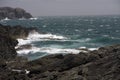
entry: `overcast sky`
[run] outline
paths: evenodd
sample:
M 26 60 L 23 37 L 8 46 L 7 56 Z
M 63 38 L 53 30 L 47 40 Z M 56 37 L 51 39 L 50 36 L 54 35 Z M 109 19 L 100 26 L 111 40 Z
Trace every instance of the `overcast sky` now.
M 67 16 L 72 15 L 105 15 L 120 14 L 120 0 L 0 0 L 0 6 L 2 7 L 4 6 L 19 7 L 23 8 L 32 14 L 32 15 L 37 16 L 54 16 L 61 15 L 59 16 L 69 15 Z

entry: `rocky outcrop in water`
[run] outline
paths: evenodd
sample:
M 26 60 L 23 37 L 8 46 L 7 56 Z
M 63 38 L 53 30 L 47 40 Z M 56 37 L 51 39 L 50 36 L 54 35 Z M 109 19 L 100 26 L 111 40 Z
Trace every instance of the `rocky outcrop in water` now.
M 10 19 L 14 19 L 25 18 L 27 19 L 32 17 L 32 15 L 24 10 L 25 9 L 18 8 L 4 7 L 0 7 L 0 19 L 5 19 L 6 17 Z

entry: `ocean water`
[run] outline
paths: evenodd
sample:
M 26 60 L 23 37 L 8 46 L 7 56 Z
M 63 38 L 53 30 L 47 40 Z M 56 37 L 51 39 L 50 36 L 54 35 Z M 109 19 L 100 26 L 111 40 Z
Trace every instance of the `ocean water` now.
M 61 53 L 63 54 L 67 54 L 71 53 L 76 54 L 80 52 L 79 48 L 84 47 L 91 49 L 95 49 L 100 47 L 103 46 L 115 44 L 119 44 L 120 42 L 120 16 L 62 16 L 56 17 L 58 16 L 50 17 L 48 16 L 44 17 L 38 17 L 37 19 L 33 20 L 27 19 L 29 20 L 21 20 L 23 19 L 17 20 L 1 20 L 0 23 L 4 24 L 5 25 L 21 25 L 27 27 L 37 27 L 40 33 L 36 32 L 32 33 L 31 32 L 26 40 L 20 39 L 18 39 L 19 43 L 18 45 L 31 44 L 33 48 L 29 49 L 25 49 L 18 51 L 17 51 L 19 55 L 22 55 L 27 57 L 31 60 L 39 58 L 46 55 L 53 54 L 57 54 Z

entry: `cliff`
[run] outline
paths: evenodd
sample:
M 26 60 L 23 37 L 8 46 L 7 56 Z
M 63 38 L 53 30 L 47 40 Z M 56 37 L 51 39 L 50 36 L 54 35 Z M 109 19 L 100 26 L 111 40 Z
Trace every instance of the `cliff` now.
M 31 18 L 32 16 L 32 15 L 24 10 L 25 9 L 18 8 L 4 7 L 0 7 L 0 19 L 5 19 L 6 17 L 10 19 L 14 19 L 23 18 Z

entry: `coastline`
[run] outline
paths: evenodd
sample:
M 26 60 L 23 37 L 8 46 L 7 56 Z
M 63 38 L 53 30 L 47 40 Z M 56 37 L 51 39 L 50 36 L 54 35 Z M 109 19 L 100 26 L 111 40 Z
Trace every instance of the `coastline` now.
M 22 38 L 24 39 L 28 36 L 29 32 L 36 30 L 37 29 L 31 28 L 25 28 L 21 26 L 13 26 L 15 27 L 0 25 L 0 38 L 2 42 L 0 42 L 1 46 L 0 49 L 0 61 L 1 59 L 0 66 L 0 71 L 1 69 L 0 75 L 0 79 L 3 80 L 11 80 L 15 79 L 20 80 L 22 79 L 27 80 L 65 80 L 102 80 L 100 79 L 105 80 L 111 79 L 112 80 L 118 80 L 120 75 L 120 67 L 119 69 L 120 63 L 120 44 L 109 46 L 104 47 L 100 47 L 98 50 L 88 51 L 87 53 L 85 52 L 81 52 L 78 54 L 68 54 L 64 55 L 60 54 L 48 55 L 44 57 L 32 61 L 28 61 L 27 58 L 23 57 L 18 57 L 17 54 L 15 47 L 18 43 L 16 39 L 18 38 Z M 27 48 L 29 47 L 31 46 L 27 46 Z M 18 34 L 15 33 L 17 32 Z

